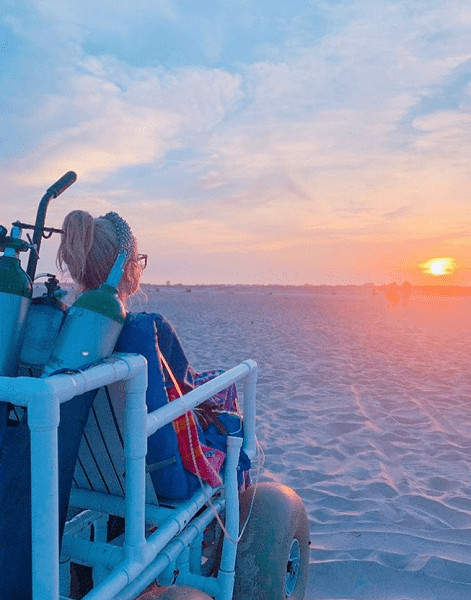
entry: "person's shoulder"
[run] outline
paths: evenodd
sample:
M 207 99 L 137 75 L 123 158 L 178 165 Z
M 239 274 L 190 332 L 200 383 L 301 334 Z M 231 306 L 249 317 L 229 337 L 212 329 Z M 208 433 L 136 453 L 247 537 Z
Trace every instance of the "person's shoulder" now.
M 159 314 L 160 313 L 142 311 L 140 312 L 127 312 L 126 315 L 126 320 L 135 321 L 152 318 L 157 319 L 164 319 L 163 315 Z
M 162 326 L 170 326 L 170 323 L 166 317 L 159 313 L 151 312 L 153 313 L 143 312 L 128 312 L 126 318 L 125 326 L 137 327 L 144 326 L 148 323 L 154 323 L 157 327 Z
M 123 329 L 124 331 L 135 330 L 133 331 L 145 329 L 154 322 L 153 315 L 148 313 L 142 312 L 137 313 L 133 312 L 127 312 L 126 317 Z
M 149 360 L 153 359 L 155 353 L 155 349 L 157 337 L 157 331 L 153 314 L 145 313 L 127 313 L 125 323 L 120 335 L 115 349 L 120 352 L 136 352 L 143 355 Z

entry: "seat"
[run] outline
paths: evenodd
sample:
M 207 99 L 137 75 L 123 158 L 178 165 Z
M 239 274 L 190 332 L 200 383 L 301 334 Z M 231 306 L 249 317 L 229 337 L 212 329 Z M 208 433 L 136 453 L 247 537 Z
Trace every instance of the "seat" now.
M 100 388 L 91 407 L 86 426 L 83 433 L 73 479 L 73 490 L 88 490 L 116 496 L 124 497 L 125 493 L 124 427 L 125 397 L 122 382 Z M 158 505 L 158 501 L 148 471 L 146 477 L 146 501 Z
M 15 405 L 5 446 L 9 452 L 8 469 L 16 482 L 22 482 L 17 494 L 6 494 L 11 501 L 1 521 L 9 526 L 10 547 L 18 553 L 16 582 L 24 582 L 24 593 L 18 588 L 17 600 L 31 596 L 27 573 L 32 572 L 24 553 L 36 560 L 33 576 L 33 600 L 43 600 L 42 589 L 53 589 L 55 573 L 59 560 L 54 539 L 62 540 L 60 583 L 62 598 L 70 598 L 70 564 L 88 565 L 93 568 L 93 589 L 87 593 L 86 600 L 133 600 L 156 576 L 162 585 L 173 583 L 192 585 L 219 599 L 227 599 L 233 577 L 238 531 L 238 493 L 237 470 L 241 443 L 250 459 L 255 456 L 255 392 L 257 368 L 255 361 L 247 361 L 172 402 L 148 411 L 145 404 L 145 387 L 133 392 L 128 373 L 142 368 L 142 357 L 129 354 L 118 354 L 83 371 L 54 375 L 46 380 L 20 376 L 14 385 L 0 377 L 1 400 Z M 155 491 L 156 474 L 171 472 L 180 458 L 173 451 L 161 460 L 154 458 L 146 468 L 147 437 L 159 438 L 174 420 L 227 387 L 238 382 L 243 383 L 245 423 L 244 439 L 229 436 L 223 487 L 199 486 L 181 499 L 158 498 Z M 224 511 L 227 517 L 222 525 L 228 532 L 223 543 L 223 567 L 215 576 L 213 563 L 204 556 L 205 531 Z M 54 431 L 52 404 L 61 409 L 57 448 Z M 64 524 L 68 512 L 63 534 L 56 532 L 54 523 Z M 30 505 L 34 516 L 31 535 Z M 38 401 L 47 394 L 48 401 Z
M 229 451 L 225 472 L 224 487 L 213 488 L 206 484 L 185 500 L 179 500 L 157 497 L 149 471 L 168 467 L 168 459 L 146 468 L 145 481 L 145 543 L 148 555 L 153 556 L 141 573 L 117 593 L 113 579 L 119 571 L 119 565 L 124 559 L 123 549 L 127 534 L 123 524 L 128 511 L 127 503 L 129 492 L 126 469 L 126 389 L 122 382 L 117 382 L 99 389 L 91 408 L 81 442 L 74 474 L 69 507 L 69 518 L 64 530 L 61 559 L 61 586 L 64 591 L 70 589 L 70 563 L 93 566 L 94 589 L 85 598 L 114 598 L 118 599 L 133 598 L 158 576 L 160 585 L 173 584 L 177 571 L 179 584 L 192 585 L 216 597 L 224 585 L 214 574 L 216 557 L 205 548 L 205 531 L 215 520 L 215 513 L 222 514 L 225 508 L 238 506 L 237 464 L 242 440 L 234 437 L 234 449 Z M 233 382 L 251 378 L 256 368 L 254 361 L 248 361 L 169 404 L 154 411 L 147 416 L 148 427 L 161 429 L 174 415 L 183 413 L 196 402 L 200 403 Z M 246 427 L 245 447 L 248 453 L 253 445 L 254 422 Z M 254 402 L 255 388 L 245 385 L 247 401 Z M 255 415 L 252 408 L 248 412 L 253 420 Z M 238 518 L 234 531 L 237 538 Z M 211 550 L 217 550 L 216 540 Z

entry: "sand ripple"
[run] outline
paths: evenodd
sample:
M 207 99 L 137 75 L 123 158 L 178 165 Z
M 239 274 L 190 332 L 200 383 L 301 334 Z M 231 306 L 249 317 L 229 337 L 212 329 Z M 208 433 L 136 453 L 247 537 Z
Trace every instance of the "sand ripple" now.
M 259 436 L 267 455 L 263 479 L 279 480 L 297 490 L 305 502 L 310 518 L 312 543 L 308 600 L 469 600 L 471 593 L 471 386 L 469 355 L 471 304 L 469 298 L 437 299 L 411 298 L 409 306 L 388 309 L 380 299 L 348 290 L 333 296 L 324 291 L 298 293 L 276 289 L 270 294 L 259 291 L 230 292 L 217 290 L 195 290 L 190 295 L 167 289 L 151 296 L 145 310 L 160 310 L 173 321 L 196 367 L 229 367 L 250 356 L 257 360 L 260 367 L 258 404 Z

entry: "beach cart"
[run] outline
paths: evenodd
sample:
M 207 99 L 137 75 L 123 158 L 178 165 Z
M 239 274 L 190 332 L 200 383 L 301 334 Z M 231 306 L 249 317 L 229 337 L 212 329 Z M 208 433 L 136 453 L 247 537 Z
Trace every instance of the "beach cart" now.
M 302 600 L 307 581 L 309 537 L 307 513 L 299 496 L 287 486 L 260 481 L 255 427 L 257 364 L 249 359 L 177 399 L 149 413 L 146 405 L 147 361 L 139 354 L 116 353 L 83 369 L 40 377 L 34 372 L 25 372 L 20 363 L 31 303 L 31 284 L 27 281 L 34 277 L 41 237 L 60 230 L 44 227 L 46 204 L 75 181 L 75 174 L 69 173 L 50 188 L 40 204 L 35 226 L 14 223 L 10 236 L 4 227 L 1 232 L 0 301 L 3 352 L 0 364 L 0 540 L 0 561 L 32 574 L 31 593 L 32 600 L 54 600 L 83 597 L 89 600 L 133 600 L 139 598 L 237 599 Z M 146 460 L 149 437 L 230 385 L 235 383 L 241 393 L 244 431 L 227 436 L 222 485 L 214 487 L 203 483 L 189 498 L 173 502 L 156 494 Z M 242 450 L 252 463 L 251 484 L 241 491 L 238 461 Z M 52 275 L 47 278 L 46 305 L 56 307 L 59 289 Z M 19 252 L 30 251 L 29 276 L 20 272 Z M 0 580 L 0 597 L 9 600 L 19 597 Z M 34 231 L 33 240 L 23 241 L 21 232 L 29 227 Z M 12 522 L 12 515 L 22 510 L 30 517 Z M 56 325 L 47 327 L 47 340 L 56 335 Z M 59 423 L 66 443 L 61 444 L 58 434 Z M 9 560 L 9 553 L 18 555 L 19 560 Z

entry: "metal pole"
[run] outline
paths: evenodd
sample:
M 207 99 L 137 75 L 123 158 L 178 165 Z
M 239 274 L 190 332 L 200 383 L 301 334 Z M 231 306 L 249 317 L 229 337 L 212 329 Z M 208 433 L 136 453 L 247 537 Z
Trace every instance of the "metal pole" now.
M 30 253 L 26 272 L 30 277 L 33 281 L 39 256 L 39 251 L 42 239 L 43 231 L 47 209 L 50 200 L 58 196 L 76 181 L 77 177 L 76 173 L 72 171 L 68 171 L 48 189 L 42 198 L 38 207 L 32 241 L 35 247 Z

